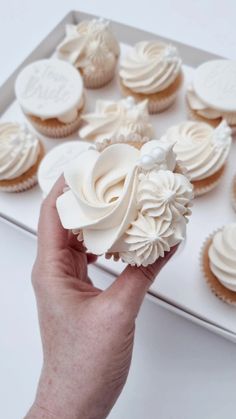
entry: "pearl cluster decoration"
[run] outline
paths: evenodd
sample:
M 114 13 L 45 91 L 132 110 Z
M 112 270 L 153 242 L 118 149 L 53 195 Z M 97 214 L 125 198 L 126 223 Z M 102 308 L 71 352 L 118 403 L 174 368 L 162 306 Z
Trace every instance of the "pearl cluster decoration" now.
M 167 151 L 160 146 L 156 146 L 158 147 L 153 148 L 151 154 L 145 154 L 140 158 L 138 162 L 138 166 L 145 171 L 147 171 L 151 170 L 155 168 L 162 169 L 164 169 L 166 164 L 166 159 Z
M 171 63 L 179 60 L 178 52 L 176 47 L 170 44 L 168 44 L 163 53 L 163 57 L 165 61 Z
M 228 125 L 226 121 L 227 120 L 222 120 L 222 121 L 215 129 L 213 133 L 212 140 L 213 145 L 217 147 L 217 148 L 228 147 L 231 142 L 231 137 L 232 131 L 230 127 Z

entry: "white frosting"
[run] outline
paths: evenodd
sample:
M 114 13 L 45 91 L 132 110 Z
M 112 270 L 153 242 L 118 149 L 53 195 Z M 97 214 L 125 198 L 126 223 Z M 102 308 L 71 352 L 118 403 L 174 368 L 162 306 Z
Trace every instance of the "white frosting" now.
M 113 68 L 115 65 L 120 52 L 119 44 L 115 38 L 111 30 L 110 23 L 103 19 L 94 19 L 92 20 L 87 20 L 83 21 L 77 25 L 66 25 L 66 35 L 64 39 L 57 48 L 58 57 L 70 62 L 78 68 L 82 69 L 88 73 L 93 73 L 97 71 L 107 70 L 109 68 Z
M 166 142 L 174 145 L 174 152 L 176 153 L 178 160 L 180 160 L 186 168 L 192 181 L 196 181 L 204 179 L 216 173 L 225 163 L 229 153 L 232 141 L 231 136 L 231 130 L 225 121 L 224 121 L 215 129 L 209 125 L 204 123 L 187 121 L 175 126 L 171 127 L 161 139 Z
M 153 132 L 153 128 L 150 122 L 148 111 L 148 101 L 146 100 L 136 104 L 133 98 L 129 97 L 118 101 L 108 101 L 98 100 L 96 103 L 95 112 L 89 114 L 83 115 L 83 119 L 87 122 L 87 125 L 80 129 L 79 134 L 82 139 L 91 140 L 95 140 L 102 143 L 105 139 L 110 139 L 113 137 L 118 137 L 122 135 L 127 136 L 131 134 L 137 134 L 143 137 L 151 138 Z
M 24 112 L 27 114 L 39 117 L 43 120 L 56 118 L 62 122 L 67 123 L 74 121 L 77 117 L 79 111 L 83 105 L 83 84 L 81 76 L 75 68 L 69 64 L 60 60 L 54 59 L 46 59 L 34 62 L 25 67 L 19 74 L 15 83 L 15 88 L 16 96 Z
M 174 173 L 168 170 L 155 170 L 145 174 L 140 174 L 140 181 L 138 186 L 137 197 L 140 207 L 140 211 L 142 214 L 146 214 L 151 217 L 161 217 L 165 220 L 170 222 L 172 218 L 179 219 L 182 215 L 189 214 L 188 204 L 193 198 L 193 187 L 186 177 L 181 174 Z
M 159 41 L 145 41 L 137 43 L 133 49 L 121 63 L 120 76 L 124 85 L 137 93 L 150 94 L 156 93 L 164 90 L 174 82 L 180 72 L 181 66 L 181 60 L 175 47 Z
M 160 170 L 160 169 L 174 171 L 176 164 L 176 156 L 173 150 L 173 144 L 168 144 L 167 142 L 159 140 L 151 140 L 143 145 L 140 152 L 140 157 L 138 163 L 139 167 L 145 172 L 153 169 Z
M 79 156 L 65 168 L 64 175 L 69 189 L 57 199 L 57 208 L 62 223 L 65 228 L 77 231 L 82 230 L 85 247 L 91 252 L 96 254 L 111 253 L 118 253 L 126 262 L 131 255 L 137 265 L 152 263 L 152 259 L 160 256 L 165 251 L 182 239 L 185 234 L 186 216 L 189 212 L 187 207 L 192 197 L 191 184 L 181 175 L 176 175 L 176 182 L 172 182 L 168 170 L 174 170 L 176 164 L 172 148 L 168 144 L 155 140 L 147 142 L 140 150 L 127 144 L 114 144 L 106 148 L 100 153 L 96 150 L 90 149 Z M 175 191 L 176 197 L 172 204 L 166 202 L 166 208 L 163 212 L 159 209 L 160 215 L 151 217 L 156 220 L 144 225 L 153 227 L 152 233 L 157 239 L 148 259 L 147 254 L 148 250 L 142 251 L 139 256 L 133 254 L 134 247 L 130 245 L 128 236 L 135 236 L 135 232 L 130 234 L 129 229 L 135 228 L 137 220 L 149 217 L 144 211 L 153 212 L 153 208 L 144 208 L 148 199 L 148 203 L 156 198 L 155 193 L 159 194 L 159 190 L 150 190 L 149 198 L 146 186 L 148 178 L 152 179 L 152 171 L 160 170 L 160 182 L 165 178 L 166 184 Z M 139 165 L 143 156 L 150 156 L 154 149 L 162 152 L 161 160 L 156 152 L 156 161 L 153 167 L 148 169 Z M 147 230 L 145 234 L 149 237 L 151 233 Z M 184 194 L 181 200 L 181 190 Z M 162 146 L 157 148 L 157 144 Z
M 228 124 L 235 125 L 236 123 L 236 111 L 234 112 L 226 112 L 219 110 L 214 109 L 210 107 L 206 104 L 199 98 L 194 90 L 193 86 L 194 85 L 190 84 L 187 89 L 187 100 L 190 107 L 192 109 L 199 115 L 210 120 L 213 119 L 221 118 L 226 120 Z
M 233 223 L 226 226 L 215 234 L 209 249 L 209 258 L 211 271 L 212 271 L 222 285 L 230 290 L 236 292 L 236 223 Z
M 45 195 L 47 195 L 58 178 L 63 172 L 66 166 L 81 153 L 89 149 L 89 143 L 81 141 L 66 141 L 66 142 L 55 147 L 47 153 L 40 163 L 38 170 L 38 182 L 41 189 Z
M 175 245 L 185 238 L 185 234 L 186 224 L 183 218 L 181 220 L 178 224 L 171 224 L 161 218 L 154 218 L 147 215 L 143 215 L 140 213 L 137 219 L 132 224 L 130 228 L 126 233 L 124 240 L 126 247 L 126 251 L 119 254 L 122 260 L 132 265 L 142 266 L 147 266 L 155 262 L 160 257 L 164 257 L 164 252 L 169 251 L 171 247 Z
M 29 132 L 27 126 L 16 124 L 18 123 L 1 123 L 0 126 L 0 180 L 10 180 L 19 177 L 28 170 L 36 163 L 39 153 L 39 142 L 35 136 Z

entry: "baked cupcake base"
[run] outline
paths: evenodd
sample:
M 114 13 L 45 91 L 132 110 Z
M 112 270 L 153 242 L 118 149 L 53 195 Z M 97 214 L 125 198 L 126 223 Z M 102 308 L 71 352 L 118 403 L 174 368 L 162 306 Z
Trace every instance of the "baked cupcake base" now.
M 82 122 L 81 115 L 83 108 L 78 112 L 78 114 L 77 118 L 73 121 L 69 123 L 64 123 L 55 118 L 47 119 L 48 120 L 43 120 L 40 118 L 32 115 L 24 114 L 37 131 L 44 135 L 48 137 L 55 138 L 63 138 L 68 136 L 72 134 L 79 129 L 80 126 Z
M 139 102 L 148 99 L 148 109 L 150 114 L 158 113 L 163 111 L 170 107 L 175 100 L 178 92 L 183 82 L 183 72 L 181 71 L 173 83 L 167 88 L 161 92 L 156 93 L 152 94 L 147 94 L 137 93 L 133 91 L 126 86 L 124 84 L 120 77 L 120 86 L 122 93 L 126 96 L 132 96 L 135 100 Z
M 232 206 L 235 212 L 236 212 L 236 175 L 235 175 L 232 182 L 231 191 L 231 200 Z
M 194 187 L 194 193 L 195 197 L 203 195 L 207 193 L 216 187 L 220 181 L 223 174 L 225 170 L 225 164 L 223 167 L 211 176 L 205 179 L 197 181 L 191 181 Z
M 21 192 L 31 188 L 32 187 L 37 183 L 37 171 L 40 163 L 45 153 L 44 152 L 44 148 L 41 142 L 39 140 L 40 147 L 40 151 L 37 160 L 34 165 L 30 168 L 24 173 L 16 178 L 7 180 L 0 180 L 0 191 L 7 192 Z
M 204 277 L 212 292 L 219 298 L 223 301 L 227 303 L 232 305 L 236 305 L 236 292 L 234 292 L 226 288 L 221 284 L 217 278 L 212 272 L 210 268 L 209 256 L 208 255 L 209 248 L 212 242 L 215 233 L 214 233 L 206 240 L 203 246 L 201 254 L 201 263 L 204 276 Z
M 195 121 L 207 123 L 213 127 L 215 128 L 216 127 L 222 122 L 222 118 L 210 119 L 204 117 L 200 115 L 194 110 L 191 108 L 189 104 L 187 98 L 186 101 L 186 105 L 188 118 Z M 236 125 L 229 125 L 232 131 L 232 134 L 236 134 Z

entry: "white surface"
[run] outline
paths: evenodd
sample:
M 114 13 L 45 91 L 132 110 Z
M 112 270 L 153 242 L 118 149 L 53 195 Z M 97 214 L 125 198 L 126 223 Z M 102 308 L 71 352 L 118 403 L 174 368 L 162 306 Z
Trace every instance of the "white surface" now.
M 235 419 L 236 355 L 235 345 L 187 321 L 180 318 L 146 299 L 137 322 L 136 339 L 131 370 L 125 390 L 110 415 L 109 419 L 210 419 Z M 1 344 L 0 373 L 1 417 L 5 419 L 22 418 L 33 399 L 38 376 L 40 372 L 42 357 L 35 303 L 30 280 L 30 273 L 36 251 L 36 239 L 0 221 L 0 238 L 5 237 L 0 242 L 0 254 L 5 256 L 0 261 L 1 276 L 0 281 L 0 340 Z M 109 276 L 93 269 L 90 275 L 97 285 L 104 287 L 110 282 Z M 14 263 L 11 262 L 14 254 Z
M 137 326 L 137 336 L 132 369 L 126 388 L 110 417 L 114 419 L 128 418 L 133 419 L 230 419 L 235 418 L 235 389 L 236 379 L 234 367 L 236 363 L 234 345 L 172 314 L 146 300 Z M 34 302 L 29 280 L 29 274 L 35 250 L 31 242 L 26 243 L 22 233 L 16 237 L 0 225 L 0 245 L 1 249 L 0 268 L 2 273 L 0 279 L 0 339 L 1 343 L 0 374 L 1 416 L 5 419 L 14 419 L 22 416 L 32 399 L 37 376 L 39 371 L 41 356 Z M 168 0 L 161 2 L 150 0 L 143 2 L 121 0 L 116 2 L 86 0 L 82 5 L 83 11 L 98 14 L 172 38 L 232 58 L 236 58 L 235 0 L 201 0 L 197 2 L 186 0 Z M 1 63 L 0 84 L 69 9 L 81 7 L 77 0 L 56 0 L 36 2 L 29 0 L 9 0 L 1 3 L 0 48 Z M 206 218 L 202 229 L 208 229 Z M 25 211 L 23 201 L 19 211 Z M 6 244 L 5 235 L 11 240 Z M 19 271 L 22 279 L 19 285 Z M 11 264 L 13 254 L 15 263 Z
M 234 213 L 231 206 L 229 197 L 230 185 L 235 170 L 234 157 L 236 153 L 236 142 L 234 141 L 226 174 L 220 183 L 219 187 L 210 193 L 194 201 L 193 215 L 191 216 L 187 231 L 187 243 L 180 255 L 170 262 L 166 270 L 161 273 L 158 285 L 154 283 L 151 290 L 160 297 L 197 316 L 219 326 L 236 334 L 236 313 L 235 309 L 218 300 L 211 292 L 206 284 L 200 269 L 199 258 L 199 253 L 205 238 L 215 230 L 234 219 Z M 36 231 L 40 206 L 42 199 L 42 195 L 38 186 L 21 194 L 0 193 L 0 212 L 32 231 Z M 186 64 L 183 68 L 185 81 L 182 89 L 175 104 L 167 111 L 158 115 L 152 115 L 150 119 L 155 129 L 155 137 L 160 138 L 170 126 L 183 121 L 187 118 L 185 100 L 186 87 L 192 78 L 194 70 Z M 121 98 L 117 77 L 113 82 L 101 89 L 91 90 L 86 90 L 85 113 L 94 110 L 96 99 L 100 98 L 107 99 Z M 18 103 L 14 102 L 0 119 L 5 120 L 25 120 Z M 104 266 L 109 267 L 118 274 L 124 266 L 122 262 L 119 263 L 102 259 Z M 62 141 L 46 138 L 41 137 L 46 149 L 50 149 Z M 121 60 L 130 47 L 121 43 Z M 76 132 L 71 138 L 78 139 Z M 185 275 L 183 275 L 183 265 L 185 270 Z M 221 207 L 217 204 L 222 201 Z M 206 217 L 206 213 L 212 215 Z M 211 212 L 214 207 L 214 213 Z

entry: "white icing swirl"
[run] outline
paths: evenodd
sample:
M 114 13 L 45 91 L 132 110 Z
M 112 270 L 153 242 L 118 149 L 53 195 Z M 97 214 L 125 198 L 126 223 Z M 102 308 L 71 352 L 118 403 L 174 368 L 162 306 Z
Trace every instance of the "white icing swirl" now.
M 166 170 L 155 171 L 157 170 L 144 174 L 140 174 L 140 181 L 138 186 L 137 197 L 140 207 L 141 214 L 146 214 L 151 217 L 161 217 L 165 220 L 170 222 L 174 219 L 177 220 L 183 215 L 189 215 L 188 205 L 193 198 L 193 188 L 191 184 L 185 176 Z
M 164 257 L 164 252 L 169 251 L 171 247 L 175 245 L 184 239 L 186 225 L 185 221 L 181 220 L 182 222 L 175 225 L 163 220 L 163 218 L 154 218 L 140 213 L 137 219 L 132 224 L 130 228 L 125 234 L 124 241 L 127 247 L 126 251 L 120 253 L 120 256 L 124 262 L 134 265 L 141 266 L 141 265 L 146 266 L 155 262 L 160 257 Z
M 196 92 L 195 92 L 192 84 L 190 84 L 187 89 L 187 100 L 190 107 L 192 109 L 199 115 L 203 117 L 211 120 L 212 119 L 216 119 L 221 118 L 227 121 L 227 123 L 231 125 L 235 125 L 236 123 L 236 113 L 234 112 L 226 112 L 219 110 L 211 108 L 202 101 L 198 96 Z
M 133 49 L 121 63 L 120 77 L 121 77 L 123 84 L 135 92 L 146 94 L 153 94 L 164 90 L 174 82 L 180 72 L 181 66 L 181 60 L 175 47 L 159 41 L 146 41 L 137 43 Z
M 37 160 L 39 153 L 39 143 L 36 137 L 29 132 L 27 126 L 20 125 L 16 123 L 1 123 L 0 126 L 0 180 L 10 180 L 19 177 L 33 166 Z
M 57 48 L 58 57 L 70 62 L 78 68 L 82 69 L 89 74 L 95 71 L 99 71 L 106 68 L 111 68 L 115 66 L 117 57 L 119 56 L 120 49 L 119 44 L 112 33 L 109 22 L 102 19 L 95 19 L 91 20 L 87 20 L 83 21 L 77 25 L 71 25 L 73 24 L 66 25 L 66 34 L 65 39 L 61 42 Z
M 110 139 L 113 137 L 118 137 L 122 135 L 127 136 L 131 134 L 137 134 L 143 137 L 151 138 L 154 131 L 149 119 L 148 108 L 148 100 L 136 104 L 133 98 L 129 97 L 118 101 L 106 101 L 98 100 L 96 103 L 95 112 L 93 113 L 83 115 L 83 119 L 88 124 L 80 130 L 78 135 L 83 139 L 102 142 L 106 139 Z
M 233 223 L 226 226 L 215 234 L 209 249 L 209 258 L 211 271 L 212 271 L 222 285 L 228 289 L 236 292 L 236 223 Z
M 224 120 L 216 129 L 207 124 L 198 122 L 187 121 L 168 129 L 166 133 L 160 140 L 173 144 L 174 144 L 174 152 L 176 153 L 178 160 L 180 160 L 186 168 L 192 181 L 196 181 L 204 179 L 212 175 L 222 168 L 225 163 L 229 153 L 232 141 L 231 136 L 231 130 Z

